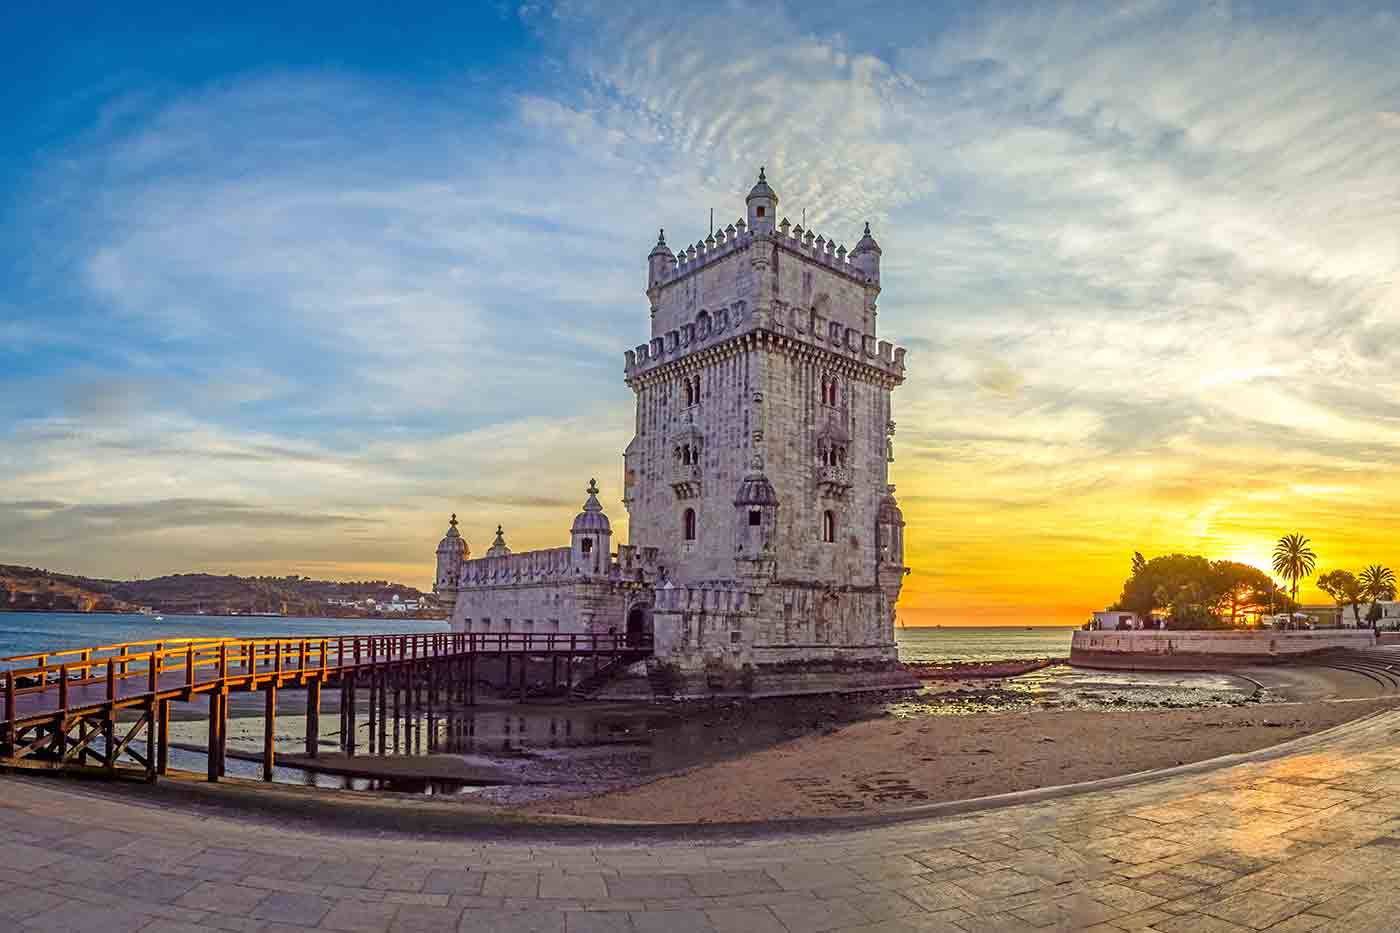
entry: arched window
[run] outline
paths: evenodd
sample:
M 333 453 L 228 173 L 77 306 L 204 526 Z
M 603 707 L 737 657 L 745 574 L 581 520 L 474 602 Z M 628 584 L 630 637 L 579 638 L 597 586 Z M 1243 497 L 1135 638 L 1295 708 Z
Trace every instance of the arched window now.
M 695 404 L 695 394 L 693 384 L 688 376 L 683 380 L 684 384 L 684 389 L 685 405 L 688 407 Z
M 761 510 L 755 508 L 749 510 L 748 517 L 748 524 L 752 527 L 761 525 Z
M 687 508 L 683 515 L 683 538 L 687 541 L 694 541 L 696 538 L 696 515 L 693 509 Z
M 829 510 L 825 510 L 822 515 L 822 541 L 828 543 L 834 543 L 836 539 L 836 519 L 833 511 Z
M 582 539 L 581 544 L 581 551 L 584 556 L 589 555 L 592 549 L 593 541 L 592 539 L 587 537 Z

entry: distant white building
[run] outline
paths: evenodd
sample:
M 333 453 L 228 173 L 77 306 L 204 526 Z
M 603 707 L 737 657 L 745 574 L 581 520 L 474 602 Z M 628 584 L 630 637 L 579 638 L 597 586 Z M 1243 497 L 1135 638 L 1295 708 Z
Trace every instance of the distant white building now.
M 1092 613 L 1088 626 L 1092 630 L 1119 630 L 1126 627 L 1135 630 L 1143 629 L 1142 621 L 1136 613 L 1118 610 L 1100 610 Z

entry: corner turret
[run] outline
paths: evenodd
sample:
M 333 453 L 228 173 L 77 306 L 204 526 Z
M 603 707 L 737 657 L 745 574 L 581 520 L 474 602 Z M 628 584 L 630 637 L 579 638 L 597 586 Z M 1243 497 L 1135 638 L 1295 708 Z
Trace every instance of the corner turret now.
M 450 610 L 455 603 L 457 596 L 462 564 L 470 558 L 470 550 L 458 531 L 456 514 L 452 513 L 448 530 L 436 549 L 437 565 L 433 590 L 443 605 Z
M 648 256 L 648 291 L 649 297 L 665 276 L 675 266 L 675 257 L 664 239 L 664 228 L 660 230 L 657 242 Z
M 870 224 L 866 222 L 862 237 L 850 254 L 851 263 L 862 272 L 867 282 L 878 285 L 880 277 L 880 262 L 882 251 L 878 244 L 871 234 Z
M 582 573 L 595 575 L 604 573 L 609 568 L 611 545 L 611 524 L 597 497 L 599 491 L 595 479 L 591 479 L 587 489 L 588 497 L 581 511 L 576 517 L 571 528 L 573 566 Z
M 761 167 L 757 182 L 747 196 L 747 226 L 754 235 L 767 235 L 773 233 L 777 221 L 776 214 L 779 198 L 767 182 L 765 168 Z

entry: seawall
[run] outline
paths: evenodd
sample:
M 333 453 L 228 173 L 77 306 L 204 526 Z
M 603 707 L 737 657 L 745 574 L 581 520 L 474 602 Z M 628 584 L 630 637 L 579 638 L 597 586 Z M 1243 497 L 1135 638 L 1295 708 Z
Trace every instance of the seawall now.
M 1181 671 L 1225 669 L 1238 666 L 1279 663 L 1330 650 L 1372 648 L 1376 645 L 1374 633 L 1368 629 L 1339 629 L 1318 631 L 1075 631 L 1072 637 L 1070 664 L 1077 666 L 1107 669 Z

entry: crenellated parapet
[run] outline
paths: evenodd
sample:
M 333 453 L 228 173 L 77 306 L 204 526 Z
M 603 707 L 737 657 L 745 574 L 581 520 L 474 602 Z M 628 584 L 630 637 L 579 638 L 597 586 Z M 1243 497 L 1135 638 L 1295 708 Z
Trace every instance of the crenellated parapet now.
M 459 581 L 460 588 L 551 582 L 569 579 L 576 575 L 569 546 L 472 559 L 463 563 Z
M 654 613 L 666 613 L 746 614 L 755 611 L 756 606 L 748 589 L 729 581 L 719 581 L 681 586 L 667 583 L 657 587 L 655 592 Z
M 678 373 L 698 369 L 761 344 L 771 349 L 822 357 L 823 363 L 835 370 L 862 376 L 893 386 L 902 383 L 906 369 L 906 349 L 824 318 L 810 309 L 791 308 L 775 302 L 775 318 L 782 317 L 787 323 L 775 323 L 766 329 L 752 329 L 737 335 L 687 341 L 676 331 L 624 353 L 624 369 L 626 382 L 635 389 L 657 379 L 670 378 Z
M 506 556 L 478 558 L 464 562 L 458 580 L 458 589 L 500 586 L 514 586 L 578 581 L 584 578 L 601 582 L 654 582 L 658 575 L 657 548 L 622 545 L 610 558 L 604 571 L 596 574 L 587 572 L 577 565 L 572 547 L 568 546 L 513 553 Z

